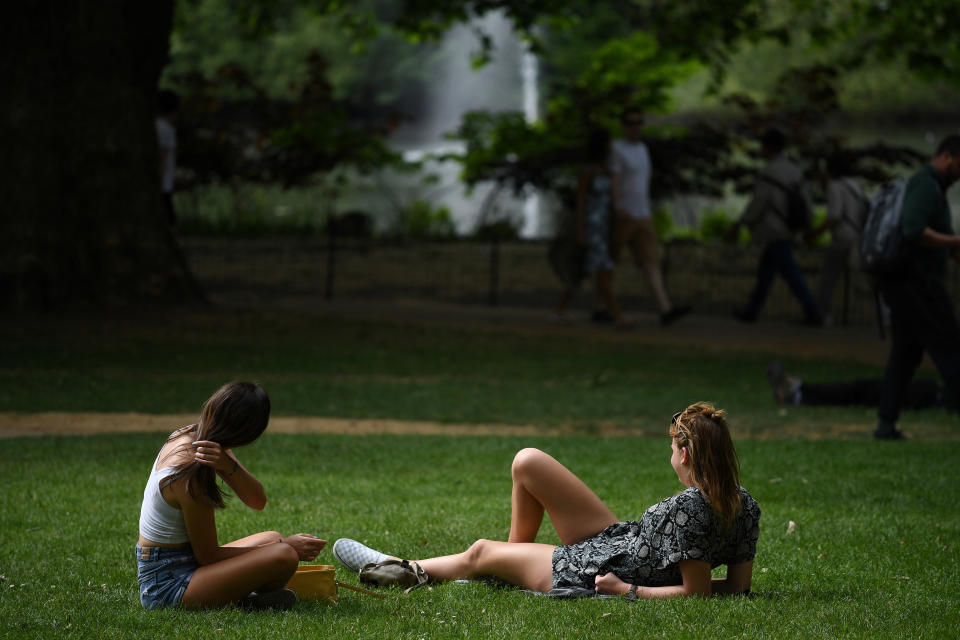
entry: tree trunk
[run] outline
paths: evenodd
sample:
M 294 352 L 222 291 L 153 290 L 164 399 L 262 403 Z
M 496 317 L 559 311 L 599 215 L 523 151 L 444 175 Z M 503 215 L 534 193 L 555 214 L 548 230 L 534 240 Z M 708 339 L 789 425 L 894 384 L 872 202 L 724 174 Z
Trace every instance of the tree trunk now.
M 0 125 L 4 153 L 0 154 L 0 248 L 0 306 L 18 308 L 55 308 L 77 303 L 126 304 L 147 299 L 190 300 L 200 295 L 162 214 L 154 122 L 158 78 L 167 58 L 174 1 L 60 0 L 53 2 L 21 2 L 6 9 L 0 32 L 3 86 L 0 90 Z

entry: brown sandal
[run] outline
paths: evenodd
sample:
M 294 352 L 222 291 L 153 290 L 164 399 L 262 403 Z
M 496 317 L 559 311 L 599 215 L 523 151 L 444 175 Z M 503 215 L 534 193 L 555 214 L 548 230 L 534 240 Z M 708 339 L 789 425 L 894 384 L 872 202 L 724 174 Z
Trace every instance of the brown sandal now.
M 358 575 L 361 582 L 381 586 L 407 586 L 406 593 L 425 584 L 429 581 L 428 575 L 418 563 L 405 560 L 386 560 L 378 563 L 368 563 L 361 568 Z

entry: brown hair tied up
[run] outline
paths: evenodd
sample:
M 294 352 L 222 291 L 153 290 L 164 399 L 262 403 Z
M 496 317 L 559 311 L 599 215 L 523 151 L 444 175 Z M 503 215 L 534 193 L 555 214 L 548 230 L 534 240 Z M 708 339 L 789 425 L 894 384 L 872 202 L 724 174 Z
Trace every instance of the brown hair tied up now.
M 248 382 L 232 382 L 223 386 L 208 399 L 204 405 L 199 422 L 192 428 L 193 439 L 216 442 L 225 450 L 246 445 L 256 440 L 267 427 L 271 407 L 267 393 L 258 385 Z M 186 478 L 187 491 L 194 498 L 201 496 L 216 508 L 224 508 L 224 492 L 217 484 L 215 470 L 192 459 L 174 467 L 173 479 Z M 171 439 L 178 437 L 184 432 L 179 431 L 172 434 Z
M 727 426 L 724 411 L 704 402 L 697 402 L 678 414 L 671 423 L 669 434 L 679 448 L 686 447 L 691 461 L 691 468 L 695 484 L 708 498 L 723 528 L 728 529 L 732 524 L 741 507 L 739 460 Z

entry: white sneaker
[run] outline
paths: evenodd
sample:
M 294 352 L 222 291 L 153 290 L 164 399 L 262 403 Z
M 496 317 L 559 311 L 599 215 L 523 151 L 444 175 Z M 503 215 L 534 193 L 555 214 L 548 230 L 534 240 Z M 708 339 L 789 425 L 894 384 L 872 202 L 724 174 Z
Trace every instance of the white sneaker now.
M 342 538 L 335 541 L 332 551 L 334 556 L 338 562 L 350 571 L 357 572 L 366 564 L 382 562 L 392 557 L 382 553 L 354 540 L 345 538 Z

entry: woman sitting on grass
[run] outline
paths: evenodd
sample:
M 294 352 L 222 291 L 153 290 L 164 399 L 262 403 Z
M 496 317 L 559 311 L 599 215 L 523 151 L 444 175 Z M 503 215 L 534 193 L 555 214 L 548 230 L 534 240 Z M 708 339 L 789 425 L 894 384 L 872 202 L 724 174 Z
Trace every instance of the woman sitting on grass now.
M 750 588 L 761 511 L 748 492 L 739 485 L 739 465 L 723 412 L 700 402 L 675 415 L 670 426 L 672 465 L 685 490 L 648 508 L 640 522 L 621 522 L 578 477 L 545 452 L 527 448 L 517 453 L 512 466 L 513 481 L 511 526 L 508 542 L 479 540 L 463 553 L 417 561 L 432 581 L 493 576 L 541 593 L 554 588 L 576 588 L 594 590 L 600 594 L 627 594 L 637 598 L 746 593 Z M 335 542 L 332 553 L 346 568 L 357 571 L 367 564 L 386 561 L 392 558 L 347 538 Z M 546 510 L 564 544 L 559 547 L 534 542 Z M 726 579 L 711 579 L 711 569 L 722 564 L 727 566 Z M 632 482 L 628 474 L 623 476 L 624 482 Z
M 137 552 L 139 589 L 142 605 L 149 609 L 171 606 L 190 608 L 222 606 L 237 602 L 252 608 L 288 608 L 296 602 L 296 595 L 284 587 L 301 560 L 313 561 L 326 542 L 306 533 L 285 538 L 276 532 L 262 532 L 219 546 L 213 512 L 224 505 L 224 493 L 215 480 L 218 475 L 247 506 L 261 511 L 267 502 L 262 484 L 241 465 L 232 449 L 253 443 L 266 430 L 271 406 L 266 392 L 254 383 L 234 382 L 223 386 L 205 403 L 199 423 L 178 429 L 168 438 L 155 461 L 145 489 L 140 518 Z

